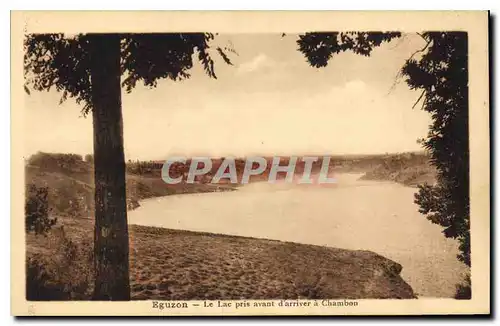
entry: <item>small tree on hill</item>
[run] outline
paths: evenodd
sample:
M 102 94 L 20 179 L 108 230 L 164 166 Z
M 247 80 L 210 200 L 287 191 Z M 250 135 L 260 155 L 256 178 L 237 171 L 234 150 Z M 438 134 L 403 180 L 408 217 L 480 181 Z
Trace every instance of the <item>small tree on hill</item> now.
M 90 163 L 92 163 L 93 165 L 94 159 L 94 158 L 92 154 L 86 154 L 84 158 L 85 162 Z

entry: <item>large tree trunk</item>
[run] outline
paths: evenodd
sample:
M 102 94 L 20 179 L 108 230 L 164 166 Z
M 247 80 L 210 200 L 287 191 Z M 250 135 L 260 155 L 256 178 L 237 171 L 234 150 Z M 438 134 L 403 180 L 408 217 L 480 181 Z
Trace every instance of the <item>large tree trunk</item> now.
M 126 201 L 125 167 L 123 137 L 123 127 L 121 106 L 120 67 L 120 40 L 119 35 L 111 34 L 95 34 L 90 36 L 91 58 L 91 74 L 93 117 L 94 146 L 95 186 L 95 220 L 94 251 L 95 279 L 94 300 L 130 300 L 129 269 L 129 246 Z

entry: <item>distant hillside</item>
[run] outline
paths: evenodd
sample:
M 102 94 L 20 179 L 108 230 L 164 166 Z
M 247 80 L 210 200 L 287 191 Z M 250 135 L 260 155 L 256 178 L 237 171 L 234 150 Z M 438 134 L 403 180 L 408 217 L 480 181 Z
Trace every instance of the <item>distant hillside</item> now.
M 32 156 L 26 161 L 25 170 L 25 180 L 26 186 L 33 184 L 39 187 L 48 187 L 49 206 L 53 215 L 80 217 L 87 217 L 94 214 L 94 177 L 93 164 L 83 160 L 81 156 L 73 154 L 44 153 L 40 152 Z M 140 206 L 139 201 L 148 198 L 177 194 L 228 191 L 233 190 L 234 185 L 217 185 L 196 183 L 192 184 L 183 183 L 175 185 L 166 184 L 161 178 L 161 174 L 155 176 L 144 172 L 144 175 L 127 173 L 126 177 L 127 187 L 127 203 L 128 209 L 134 209 Z
M 329 169 L 330 173 L 365 173 L 364 180 L 383 180 L 396 182 L 411 186 L 424 182 L 433 183 L 435 179 L 435 170 L 429 163 L 429 156 L 422 152 L 410 152 L 406 153 L 363 155 L 330 155 Z M 127 170 L 129 174 L 136 175 L 161 177 L 162 161 L 130 161 Z M 302 175 L 305 165 L 301 157 L 308 156 L 315 156 L 319 159 L 312 164 L 312 173 L 318 173 L 322 166 L 324 155 L 304 155 L 298 157 L 295 170 L 295 175 Z M 171 165 L 170 173 L 173 178 L 181 177 L 185 178 L 190 168 L 191 160 L 187 159 L 186 163 L 177 162 Z M 212 168 L 206 175 L 196 178 L 201 183 L 210 183 L 225 158 L 211 158 Z M 264 181 L 268 180 L 274 157 L 265 157 L 268 165 L 262 174 L 250 176 L 249 182 Z M 235 158 L 236 175 L 240 182 L 246 163 L 246 157 Z M 280 156 L 280 165 L 284 166 L 289 164 L 291 156 Z M 285 172 L 278 172 L 277 179 L 285 178 Z M 220 183 L 229 183 L 228 179 L 222 179 Z M 258 167 L 256 162 L 254 168 Z

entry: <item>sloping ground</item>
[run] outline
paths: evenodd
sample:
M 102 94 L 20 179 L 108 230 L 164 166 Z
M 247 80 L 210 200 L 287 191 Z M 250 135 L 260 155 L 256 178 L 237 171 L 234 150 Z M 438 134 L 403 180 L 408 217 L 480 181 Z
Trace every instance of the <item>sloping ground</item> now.
M 435 183 L 436 179 L 436 172 L 434 168 L 426 166 L 419 167 L 417 166 L 407 167 L 400 169 L 395 170 L 388 168 L 384 166 L 379 166 L 373 170 L 366 173 L 365 175 L 361 177 L 361 180 L 386 181 L 391 181 L 403 184 L 404 185 L 412 187 L 416 187 L 420 184 L 426 183 L 431 185 Z
M 49 168 L 30 165 L 25 166 L 25 176 L 26 184 L 33 184 L 39 187 L 48 187 L 48 194 L 49 206 L 53 214 L 75 217 L 86 217 L 93 214 L 94 210 L 94 188 L 93 171 L 81 169 L 77 171 L 75 166 L 71 166 L 67 169 Z M 140 206 L 139 201 L 144 199 L 179 194 L 213 192 L 230 191 L 235 189 L 234 185 L 192 184 L 167 184 L 159 177 L 148 177 L 144 176 L 127 174 L 126 178 L 127 186 L 127 204 L 129 211 Z
M 397 155 L 389 156 L 381 161 L 382 162 L 372 169 L 366 172 L 366 174 L 360 179 L 364 180 L 391 181 L 403 184 L 407 186 L 414 187 L 425 183 L 434 184 L 436 180 L 436 169 L 430 164 L 428 156 L 421 154 L 405 154 L 403 155 Z
M 401 265 L 369 251 L 356 251 L 269 240 L 139 226 L 131 225 L 131 247 L 130 254 L 132 299 L 161 299 L 165 300 L 200 299 L 343 298 L 359 299 L 364 298 L 415 298 L 412 288 L 400 278 Z M 84 250 L 91 252 L 89 245 L 92 234 L 92 221 L 88 219 L 63 219 L 64 231 L 56 229 L 47 237 L 28 235 L 27 240 L 28 257 L 36 257 L 38 264 L 42 264 L 50 276 L 44 280 L 61 291 L 79 292 L 57 297 L 68 299 L 90 299 L 92 281 L 88 279 L 90 264 L 82 260 L 89 259 Z M 82 244 L 68 257 L 64 258 L 67 253 L 68 242 Z M 64 282 L 75 283 L 69 287 Z

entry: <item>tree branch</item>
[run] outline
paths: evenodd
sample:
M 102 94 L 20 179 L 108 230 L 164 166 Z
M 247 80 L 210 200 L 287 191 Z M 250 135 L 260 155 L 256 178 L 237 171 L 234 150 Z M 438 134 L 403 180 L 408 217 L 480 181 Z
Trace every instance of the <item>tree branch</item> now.
M 426 45 L 421 49 L 416 51 L 408 58 L 406 62 L 407 62 L 413 59 L 413 58 L 416 54 L 424 52 L 429 46 L 431 42 L 431 40 L 426 39 L 424 35 L 420 33 L 417 32 L 416 34 L 426 41 Z M 401 70 L 400 72 L 399 70 L 395 77 L 393 83 L 389 89 L 388 94 L 390 94 L 395 88 L 399 81 L 399 77 L 400 79 L 402 76 Z M 415 102 L 415 104 L 413 107 L 417 104 Z M 420 100 L 421 96 L 419 99 Z
M 422 34 L 418 33 L 416 33 L 420 36 L 426 41 L 426 45 L 421 49 L 414 52 L 407 61 L 410 61 L 416 54 L 424 52 L 428 47 L 430 44 L 432 40 L 427 40 Z
M 415 107 L 420 101 L 425 93 L 425 90 L 423 90 L 421 94 L 417 100 L 412 107 L 413 110 Z

